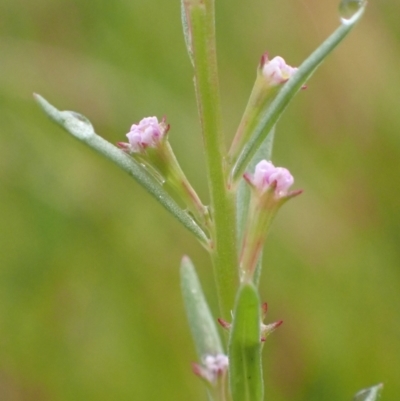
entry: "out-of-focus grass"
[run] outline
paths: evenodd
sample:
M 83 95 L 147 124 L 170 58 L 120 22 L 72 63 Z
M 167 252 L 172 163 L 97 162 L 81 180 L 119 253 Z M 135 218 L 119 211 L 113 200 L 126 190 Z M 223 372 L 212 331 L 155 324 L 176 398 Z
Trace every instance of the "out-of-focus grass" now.
M 112 142 L 121 141 L 132 123 L 147 115 L 167 115 L 172 125 L 171 139 L 184 169 L 203 197 L 207 198 L 202 149 L 191 79 L 192 73 L 181 36 L 179 2 L 142 1 L 4 0 L 0 3 L 0 150 L 0 397 L 1 401 L 205 400 L 200 382 L 190 373 L 190 363 L 195 357 L 179 293 L 178 266 L 184 252 L 194 259 L 215 311 L 216 302 L 208 258 L 196 242 L 129 177 L 50 123 L 31 100 L 32 91 L 39 92 L 60 108 L 76 110 L 90 118 L 99 133 Z M 382 381 L 386 383 L 384 399 L 396 399 L 400 393 L 400 117 L 399 110 L 400 89 L 400 37 L 397 2 L 386 0 L 370 4 L 365 17 L 346 42 L 327 61 L 290 108 L 278 127 L 274 163 L 288 167 L 296 177 L 296 188 L 304 188 L 304 194 L 284 207 L 270 235 L 261 286 L 262 295 L 270 304 L 270 320 L 283 318 L 286 324 L 270 338 L 264 350 L 267 397 L 276 401 L 348 400 L 357 389 Z M 218 46 L 226 133 L 233 135 L 251 87 L 259 57 L 265 51 L 284 56 L 291 65 L 297 65 L 338 25 L 337 4 L 332 0 L 249 1 L 245 2 L 217 0 Z

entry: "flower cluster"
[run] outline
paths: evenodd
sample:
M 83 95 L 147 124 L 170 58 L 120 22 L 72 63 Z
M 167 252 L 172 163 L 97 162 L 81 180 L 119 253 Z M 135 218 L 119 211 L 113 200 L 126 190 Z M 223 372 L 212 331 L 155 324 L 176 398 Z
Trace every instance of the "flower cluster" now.
M 285 196 L 288 192 L 289 188 L 293 185 L 294 181 L 293 177 L 289 171 L 285 168 L 281 167 L 276 167 L 270 162 L 266 160 L 262 160 L 256 165 L 254 175 L 246 173 L 244 177 L 259 193 L 263 193 L 270 188 L 274 186 L 276 195 L 280 196 Z
M 121 148 L 130 153 L 143 153 L 144 150 L 149 147 L 156 148 L 164 138 L 169 129 L 164 117 L 160 123 L 157 118 L 158 117 L 145 117 L 137 124 L 132 125 L 129 132 L 126 135 L 128 139 L 129 143 L 120 142 L 118 144 Z
M 266 78 L 271 86 L 276 86 L 280 84 L 284 83 L 289 80 L 294 73 L 298 70 L 298 68 L 289 66 L 282 57 L 278 56 L 275 57 L 271 60 L 268 59 L 268 55 L 266 52 L 261 59 L 261 67 L 263 76 Z

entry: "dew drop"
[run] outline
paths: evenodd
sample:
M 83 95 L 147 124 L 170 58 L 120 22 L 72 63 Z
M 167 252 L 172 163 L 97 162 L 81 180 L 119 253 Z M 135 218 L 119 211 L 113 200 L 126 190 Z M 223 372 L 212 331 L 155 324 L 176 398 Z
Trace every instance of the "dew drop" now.
M 82 114 L 72 111 L 70 111 L 68 112 L 78 120 L 83 123 L 88 124 L 86 125 L 91 125 L 90 121 L 84 116 Z
M 339 12 L 342 24 L 350 24 L 353 22 L 353 18 L 356 18 L 358 15 L 358 13 L 366 3 L 368 1 L 364 0 L 342 0 L 339 6 Z
M 81 139 L 86 139 L 95 134 L 94 129 L 90 121 L 84 116 L 80 114 L 73 111 L 63 111 L 59 114 L 64 118 L 62 123 L 65 128 L 71 133 L 75 136 Z

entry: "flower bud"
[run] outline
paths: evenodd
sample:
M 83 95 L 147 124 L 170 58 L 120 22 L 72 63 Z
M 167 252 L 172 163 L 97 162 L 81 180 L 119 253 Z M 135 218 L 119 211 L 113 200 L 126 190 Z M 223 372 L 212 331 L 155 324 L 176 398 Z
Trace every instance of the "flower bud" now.
M 269 61 L 268 53 L 264 53 L 261 58 L 261 62 L 258 66 L 256 79 L 245 110 L 229 151 L 227 159 L 228 164 L 234 163 L 250 138 L 259 131 L 263 123 L 263 117 L 267 112 L 269 107 L 278 94 L 282 85 L 289 80 L 298 69 L 287 65 L 285 61 L 282 57 L 278 56 Z
M 270 226 L 279 208 L 289 199 L 300 194 L 303 191 L 288 191 L 294 181 L 293 177 L 286 168 L 276 167 L 269 161 L 263 160 L 256 165 L 254 174 L 248 173 L 244 174 L 244 179 L 249 183 L 253 190 L 251 195 L 250 204 L 247 220 L 240 256 L 241 279 L 246 282 L 252 280 Z
M 201 365 L 196 363 L 193 364 L 193 372 L 211 384 L 214 385 L 220 377 L 224 377 L 228 369 L 229 363 L 228 357 L 223 354 L 218 354 L 216 355 L 207 355 L 204 357 Z
M 261 66 L 262 74 L 267 80 L 271 86 L 275 86 L 279 85 L 288 81 L 293 74 L 299 69 L 288 65 L 282 57 L 278 56 L 274 57 L 272 60 L 268 60 L 268 55 L 266 52 L 261 59 Z
M 275 193 L 279 196 L 283 196 L 287 194 L 288 190 L 294 182 L 293 176 L 290 173 L 286 168 L 279 167 L 275 167 L 271 162 L 265 160 L 261 160 L 256 166 L 254 175 L 245 174 L 245 178 L 248 182 L 254 186 L 259 193 L 263 193 L 264 192 L 274 185 L 275 187 Z
M 169 127 L 166 123 L 164 118 L 159 124 L 157 117 L 145 117 L 137 124 L 132 124 L 130 131 L 126 135 L 128 139 L 129 143 L 119 143 L 119 146 L 123 149 L 131 153 L 139 153 L 144 152 L 145 149 L 149 147 L 156 148 L 168 131 Z
M 116 144 L 125 152 L 130 154 L 151 172 L 162 186 L 166 182 L 176 193 L 186 205 L 197 221 L 205 225 L 208 229 L 211 225 L 211 218 L 207 207 L 203 205 L 198 195 L 191 185 L 180 166 L 168 141 L 167 134 L 170 127 L 166 122 L 165 116 L 160 123 L 156 117 L 145 117 L 137 124 L 133 124 L 126 135 L 128 139 L 129 143 L 120 142 Z

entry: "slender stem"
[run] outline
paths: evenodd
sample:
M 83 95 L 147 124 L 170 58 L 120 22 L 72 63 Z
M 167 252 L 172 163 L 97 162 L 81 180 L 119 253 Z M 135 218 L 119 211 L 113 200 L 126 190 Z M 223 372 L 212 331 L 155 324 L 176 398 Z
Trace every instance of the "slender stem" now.
M 223 165 L 223 142 L 216 54 L 214 12 L 214 0 L 186 0 L 185 5 L 190 24 L 195 70 L 195 82 L 197 99 L 205 146 L 207 170 L 211 201 L 211 210 L 213 215 L 214 229 L 213 235 L 214 247 L 211 253 L 213 259 L 214 269 L 222 317 L 230 319 L 230 312 L 233 308 L 238 281 L 238 268 L 236 244 L 235 211 L 233 194 L 227 190 Z

